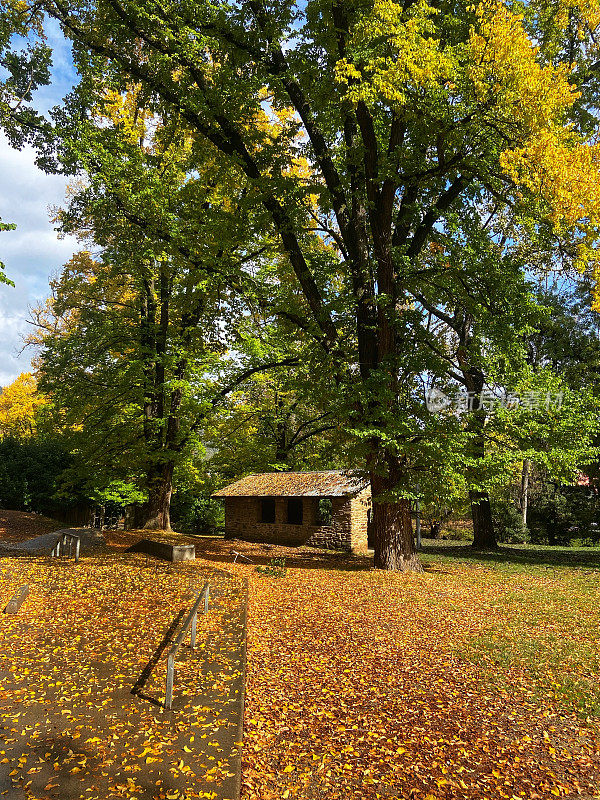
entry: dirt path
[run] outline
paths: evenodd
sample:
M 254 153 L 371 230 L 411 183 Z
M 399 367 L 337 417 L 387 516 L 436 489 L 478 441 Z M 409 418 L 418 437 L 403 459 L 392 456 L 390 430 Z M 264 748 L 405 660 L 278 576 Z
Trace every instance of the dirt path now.
M 87 528 L 62 528 L 51 533 L 47 533 L 37 537 L 16 542 L 5 542 L 0 544 L 0 549 L 8 553 L 29 553 L 39 555 L 49 555 L 62 535 L 69 534 L 80 538 L 80 554 L 99 553 L 105 551 L 105 538 L 99 531 Z

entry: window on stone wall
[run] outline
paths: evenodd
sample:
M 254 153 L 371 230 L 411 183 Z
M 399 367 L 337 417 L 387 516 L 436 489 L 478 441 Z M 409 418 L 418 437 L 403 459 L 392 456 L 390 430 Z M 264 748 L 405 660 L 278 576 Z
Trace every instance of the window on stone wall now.
M 333 504 L 331 498 L 319 498 L 317 502 L 317 524 L 322 525 L 331 525 L 333 514 Z
M 303 503 L 302 498 L 289 498 L 287 504 L 287 522 L 290 524 L 294 524 L 301 525 L 303 522 Z
M 275 522 L 275 498 L 262 498 L 261 503 L 261 514 L 260 521 L 263 523 L 271 523 L 271 524 Z

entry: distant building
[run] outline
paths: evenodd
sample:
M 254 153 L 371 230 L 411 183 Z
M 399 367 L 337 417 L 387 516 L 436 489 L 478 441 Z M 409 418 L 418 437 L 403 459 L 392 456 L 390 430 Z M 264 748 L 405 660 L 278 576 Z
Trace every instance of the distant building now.
M 323 471 L 319 472 L 282 472 L 250 475 L 216 492 L 213 496 L 224 500 L 226 536 L 252 541 L 294 546 L 303 545 L 356 552 L 366 552 L 368 545 L 368 529 L 371 511 L 371 493 L 368 481 L 344 471 Z

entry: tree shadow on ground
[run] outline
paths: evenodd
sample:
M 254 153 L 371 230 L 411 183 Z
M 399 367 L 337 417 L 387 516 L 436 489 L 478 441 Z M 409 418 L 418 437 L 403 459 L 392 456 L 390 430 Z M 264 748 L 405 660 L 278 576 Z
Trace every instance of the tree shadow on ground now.
M 470 544 L 425 542 L 419 554 L 426 573 L 445 571 L 436 557 L 491 565 L 554 567 L 579 568 L 595 570 L 600 569 L 600 548 L 580 549 L 541 547 L 499 546 L 497 550 L 481 551 L 474 550 Z M 315 569 L 345 571 L 364 571 L 373 569 L 373 554 L 355 555 L 344 552 L 321 551 L 304 548 L 296 548 L 206 537 L 201 537 L 196 548 L 197 557 L 204 560 L 224 564 L 232 564 L 237 551 L 250 558 L 250 562 L 238 558 L 237 563 L 252 567 L 269 565 L 272 559 L 285 559 L 287 567 L 297 569 Z
M 497 550 L 483 551 L 474 550 L 469 544 L 454 545 L 430 544 L 425 544 L 421 552 L 422 556 L 438 556 L 475 562 L 501 565 L 562 567 L 596 569 L 600 569 L 600 548 L 590 548 L 589 550 L 561 548 L 539 547 L 499 546 Z
M 195 544 L 197 558 L 224 568 L 230 577 L 233 563 L 247 567 L 268 566 L 273 559 L 285 559 L 287 567 L 297 569 L 311 569 L 345 571 L 365 571 L 373 569 L 373 553 L 353 554 L 342 551 L 328 551 L 312 548 L 250 542 L 234 539 L 227 539 L 218 535 L 181 536 L 182 541 Z M 469 543 L 425 540 L 420 554 L 425 573 L 441 572 L 439 558 L 493 565 L 580 568 L 595 570 L 600 569 L 600 548 L 576 548 L 537 546 L 500 545 L 497 550 L 485 551 L 474 550 Z M 135 540 L 135 532 L 113 532 L 114 538 L 104 552 L 95 557 L 124 557 L 119 537 L 125 533 L 128 548 Z M 164 562 L 146 555 L 146 566 L 153 566 L 157 570 L 170 571 L 174 565 L 170 562 Z M 0 560 L 13 557 L 34 560 L 40 557 L 18 552 L 4 551 L 0 547 Z M 171 534 L 174 540 L 178 538 L 178 534 Z
M 297 569 L 314 569 L 352 571 L 373 569 L 373 555 L 354 555 L 344 551 L 314 551 L 306 549 L 275 545 L 264 546 L 259 543 L 240 542 L 239 540 L 217 540 L 207 545 L 204 541 L 196 550 L 196 557 L 211 562 L 230 566 L 235 563 L 241 566 L 253 567 L 260 566 L 269 566 L 273 559 L 285 559 L 287 567 Z

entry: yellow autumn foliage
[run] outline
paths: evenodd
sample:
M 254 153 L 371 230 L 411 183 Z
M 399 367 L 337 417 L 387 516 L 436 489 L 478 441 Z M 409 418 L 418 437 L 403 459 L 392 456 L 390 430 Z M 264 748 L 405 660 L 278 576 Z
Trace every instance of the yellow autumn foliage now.
M 32 373 L 22 373 L 9 385 L 0 391 L 0 437 L 6 437 L 10 436 L 18 438 L 27 437 L 33 435 L 35 431 L 35 422 L 37 410 L 47 402 L 44 396 L 38 393 L 36 381 Z
M 558 229 L 577 227 L 582 231 L 600 226 L 600 143 L 584 143 L 574 134 L 568 131 L 562 134 L 549 130 L 542 130 L 535 135 L 522 147 L 507 151 L 501 155 L 501 164 L 505 172 L 519 185 L 525 186 L 545 200 L 550 207 L 550 218 Z
M 514 11 L 503 0 L 483 0 L 467 9 L 475 17 L 466 41 L 442 44 L 437 26 L 438 12 L 422 0 L 406 9 L 394 0 L 375 0 L 372 9 L 352 28 L 347 57 L 337 62 L 336 77 L 348 101 L 377 105 L 385 101 L 398 115 L 420 115 L 450 131 L 456 123 L 472 154 L 473 165 L 465 164 L 467 170 L 491 167 L 492 174 L 503 176 L 517 205 L 525 209 L 527 203 L 537 222 L 549 223 L 559 235 L 571 237 L 576 251 L 575 267 L 595 271 L 600 283 L 600 257 L 597 246 L 600 235 L 600 143 L 593 137 L 588 140 L 575 130 L 569 116 L 579 96 L 573 75 L 576 65 L 555 64 L 544 56 L 530 29 L 530 18 Z M 600 0 L 560 0 L 557 7 L 562 15 L 573 15 L 591 31 L 600 23 Z M 526 9 L 529 15 L 549 13 L 547 4 Z
M 484 109 L 483 116 L 500 124 L 510 124 L 512 136 L 517 139 L 556 126 L 562 127 L 566 113 L 578 96 L 569 81 L 569 68 L 565 65 L 540 64 L 538 60 L 539 49 L 532 43 L 523 25 L 523 17 L 512 12 L 501 2 L 483 2 L 476 9 L 478 24 L 471 28 L 465 60 L 466 77 L 472 88 L 476 103 Z
M 590 36 L 590 31 L 593 35 L 600 26 L 600 3 L 596 0 L 541 0 L 530 5 L 530 11 L 543 20 L 541 28 L 546 31 L 546 35 L 553 30 L 563 33 L 568 30 L 580 42 L 585 42 L 589 50 L 597 50 L 597 39 L 596 35 Z
M 110 120 L 114 127 L 119 129 L 123 137 L 131 143 L 135 144 L 145 137 L 147 112 L 138 107 L 139 86 L 133 86 L 128 92 L 124 93 L 109 89 L 105 90 L 102 108 L 98 107 L 95 110 L 96 115 Z
M 189 133 L 179 136 L 164 135 L 165 126 L 162 120 L 157 117 L 140 102 L 141 84 L 130 84 L 124 92 L 108 89 L 104 90 L 102 101 L 95 106 L 93 113 L 100 126 L 108 125 L 118 132 L 124 142 L 134 146 L 139 146 L 142 150 L 161 155 L 166 163 L 180 164 L 189 156 L 194 139 Z
M 508 136 L 512 134 L 515 144 L 502 152 L 499 159 L 501 169 L 521 191 L 526 190 L 530 196 L 539 202 L 540 218 L 549 221 L 558 233 L 570 232 L 575 241 L 577 254 L 575 266 L 582 270 L 589 267 L 598 274 L 600 255 L 596 247 L 600 226 L 600 145 L 595 141 L 585 141 L 567 120 L 567 115 L 578 95 L 570 81 L 568 66 L 541 65 L 538 59 L 539 49 L 532 44 L 523 26 L 523 18 L 511 12 L 500 2 L 486 5 L 480 5 L 477 12 L 480 23 L 477 30 L 472 30 L 469 44 L 471 65 L 469 72 L 478 102 L 487 106 L 497 125 L 504 126 Z
M 361 100 L 368 103 L 377 100 L 382 100 L 397 108 L 407 103 L 407 88 L 432 88 L 451 71 L 451 61 L 448 55 L 440 49 L 432 19 L 438 12 L 423 0 L 419 0 L 407 9 L 392 0 L 374 0 L 371 12 L 362 16 L 352 31 L 350 47 L 356 53 L 365 52 L 359 68 L 354 60 L 343 58 L 337 62 L 335 70 L 336 81 L 346 86 L 346 96 L 354 104 Z M 371 43 L 386 40 L 386 48 L 375 48 Z

